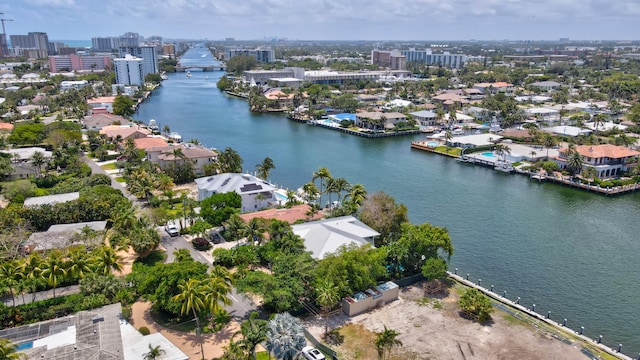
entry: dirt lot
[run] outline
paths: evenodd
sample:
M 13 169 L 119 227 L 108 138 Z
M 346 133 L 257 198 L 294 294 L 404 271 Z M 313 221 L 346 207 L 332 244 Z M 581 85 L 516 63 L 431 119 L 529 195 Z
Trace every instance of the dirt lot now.
M 485 360 L 520 359 L 544 359 L 583 360 L 587 359 L 580 349 L 536 332 L 534 328 L 522 325 L 520 321 L 500 311 L 495 311 L 489 324 L 483 325 L 461 317 L 458 311 L 457 301 L 459 296 L 454 288 L 445 294 L 425 298 L 421 283 L 401 290 L 400 299 L 381 308 L 350 318 L 344 315 L 332 317 L 330 323 L 333 328 L 348 324 L 357 325 L 345 327 L 345 340 L 342 345 L 333 347 L 338 351 L 341 360 L 377 358 L 373 341 L 360 341 L 354 346 L 350 332 L 357 331 L 359 325 L 372 332 L 383 331 L 383 325 L 400 333 L 399 339 L 403 344 L 402 349 L 393 349 L 393 358 L 404 359 L 441 359 L 464 360 L 481 359 Z M 319 339 L 323 329 L 324 321 L 316 319 L 309 319 L 310 332 Z M 356 339 L 376 339 L 373 335 L 365 332 Z

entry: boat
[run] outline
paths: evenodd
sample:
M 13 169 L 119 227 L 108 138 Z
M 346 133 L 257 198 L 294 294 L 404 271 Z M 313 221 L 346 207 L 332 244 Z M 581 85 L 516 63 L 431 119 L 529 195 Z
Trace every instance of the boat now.
M 187 71 L 186 74 L 187 77 L 191 77 L 191 72 L 189 71 Z
M 150 130 L 154 131 L 158 131 L 159 128 L 155 119 L 151 119 L 149 122 L 148 127 Z
M 179 143 L 182 142 L 182 137 L 179 133 L 175 132 L 173 132 L 168 135 L 169 139 L 174 141 L 175 142 Z

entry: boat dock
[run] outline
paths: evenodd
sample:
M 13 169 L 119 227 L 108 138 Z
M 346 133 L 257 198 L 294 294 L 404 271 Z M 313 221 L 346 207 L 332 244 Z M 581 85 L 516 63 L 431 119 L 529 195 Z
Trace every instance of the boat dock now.
M 384 132 L 368 133 L 356 131 L 338 126 L 332 126 L 321 122 L 315 121 L 308 122 L 309 125 L 318 126 L 329 129 L 338 131 L 352 135 L 368 138 L 379 138 L 399 136 L 409 135 L 420 134 L 420 130 L 399 131 L 389 132 Z
M 640 190 L 640 186 L 638 183 L 626 185 L 609 187 L 604 188 L 597 185 L 586 184 L 577 181 L 573 181 L 568 177 L 551 176 L 539 174 L 530 174 L 530 179 L 541 181 L 546 181 L 590 191 L 609 196 L 613 196 L 633 192 Z

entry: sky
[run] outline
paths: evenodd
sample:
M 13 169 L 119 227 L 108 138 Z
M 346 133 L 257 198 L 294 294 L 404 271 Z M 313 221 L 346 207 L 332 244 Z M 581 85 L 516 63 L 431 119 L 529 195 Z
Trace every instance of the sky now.
M 517 40 L 557 40 L 561 38 L 580 40 L 634 40 L 640 38 L 640 0 L 0 0 L 0 11 L 3 17 L 15 21 L 6 23 L 6 34 L 25 34 L 31 31 L 47 32 L 50 40 L 88 40 L 97 36 L 117 36 L 130 31 L 145 36 L 157 35 L 169 38 L 222 39 L 230 37 L 239 40 L 251 40 L 277 37 L 293 40 Z

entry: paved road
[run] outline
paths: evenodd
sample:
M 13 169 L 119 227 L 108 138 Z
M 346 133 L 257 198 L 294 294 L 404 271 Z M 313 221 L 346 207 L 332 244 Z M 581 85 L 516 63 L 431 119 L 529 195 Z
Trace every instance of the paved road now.
M 109 176 L 111 179 L 111 187 L 120 190 L 123 194 L 127 198 L 135 203 L 139 200 L 131 195 L 127 190 L 122 184 L 118 182 L 112 177 L 93 160 L 85 155 L 83 155 L 81 159 L 87 164 L 89 165 L 92 170 L 92 174 L 103 174 Z

